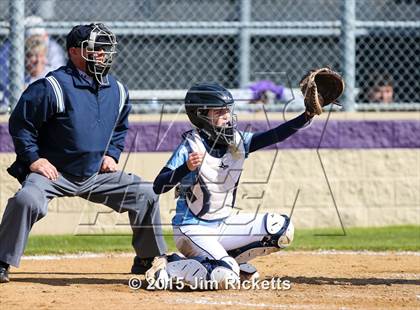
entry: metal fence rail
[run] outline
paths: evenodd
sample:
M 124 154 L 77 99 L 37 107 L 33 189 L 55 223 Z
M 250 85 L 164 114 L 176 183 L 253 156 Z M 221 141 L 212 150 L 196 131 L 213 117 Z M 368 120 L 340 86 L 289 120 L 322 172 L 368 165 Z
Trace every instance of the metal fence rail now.
M 380 109 L 390 110 L 381 101 L 389 101 L 389 85 L 392 92 L 391 96 L 392 106 L 405 110 L 407 105 L 420 102 L 420 59 L 420 2 L 415 0 L 212 0 L 197 1 L 193 0 L 122 0 L 117 2 L 109 0 L 94 1 L 70 0 L 0 0 L 0 109 L 6 110 L 6 105 L 14 105 L 25 86 L 28 73 L 25 69 L 25 44 L 31 29 L 45 29 L 50 39 L 64 48 L 66 35 L 74 24 L 103 21 L 118 35 L 118 60 L 112 72 L 132 90 L 163 89 L 171 90 L 186 89 L 194 82 L 206 80 L 217 81 L 229 88 L 246 88 L 255 81 L 267 79 L 290 88 L 295 88 L 301 76 L 310 68 L 328 65 L 344 74 L 347 86 L 344 101 L 346 110 L 365 109 L 368 102 L 377 102 Z M 44 18 L 35 25 L 23 18 L 34 15 Z M 147 105 L 151 100 L 139 99 Z M 146 105 L 141 111 L 149 111 Z

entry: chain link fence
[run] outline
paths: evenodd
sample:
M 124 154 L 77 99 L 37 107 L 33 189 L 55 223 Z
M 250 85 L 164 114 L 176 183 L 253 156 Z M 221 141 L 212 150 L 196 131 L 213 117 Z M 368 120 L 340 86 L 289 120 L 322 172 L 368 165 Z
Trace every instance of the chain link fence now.
M 295 89 L 301 77 L 308 69 L 328 65 L 344 74 L 348 87 L 343 101 L 347 110 L 385 109 L 400 110 L 418 110 L 420 103 L 420 20 L 420 0 L 169 0 L 123 0 L 119 1 L 103 0 L 0 0 L 0 110 L 5 112 L 7 106 L 13 106 L 23 90 L 37 75 L 31 77 L 30 56 L 34 54 L 33 48 L 28 48 L 28 37 L 41 34 L 43 29 L 48 35 L 46 69 L 52 69 L 66 61 L 65 36 L 75 24 L 102 21 L 117 34 L 118 54 L 113 73 L 128 86 L 132 93 L 132 97 L 143 108 L 134 110 L 147 112 L 154 110 L 150 97 L 159 99 L 161 91 L 166 90 L 166 98 L 178 102 L 183 98 L 183 91 L 197 81 L 216 81 L 231 89 L 246 89 L 255 82 L 262 80 L 270 80 L 276 84 Z M 270 104 L 271 109 L 281 109 L 285 100 L 277 99 Z M 47 71 L 38 70 L 38 77 Z

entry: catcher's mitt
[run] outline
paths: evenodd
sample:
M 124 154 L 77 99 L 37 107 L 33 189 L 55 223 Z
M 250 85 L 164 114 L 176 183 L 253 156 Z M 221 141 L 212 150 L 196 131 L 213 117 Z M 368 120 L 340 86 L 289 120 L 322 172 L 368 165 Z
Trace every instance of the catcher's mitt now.
M 337 100 L 342 94 L 344 90 L 344 80 L 338 73 L 328 68 L 321 68 L 319 69 L 311 70 L 303 77 L 299 84 L 304 97 L 304 101 L 306 108 L 306 112 L 309 116 L 320 115 L 322 112 L 322 107 L 332 103 L 338 104 Z

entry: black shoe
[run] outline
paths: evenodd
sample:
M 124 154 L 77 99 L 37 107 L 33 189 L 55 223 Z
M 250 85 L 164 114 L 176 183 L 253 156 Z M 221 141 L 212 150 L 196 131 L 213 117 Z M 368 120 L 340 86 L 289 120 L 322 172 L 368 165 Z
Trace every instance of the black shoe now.
M 132 274 L 143 275 L 145 274 L 147 270 L 149 270 L 152 266 L 153 258 L 140 258 L 137 256 L 135 256 L 134 259 L 133 266 L 132 264 L 131 272 Z
M 10 281 L 9 276 L 9 269 L 4 267 L 0 267 L 0 283 L 8 283 Z

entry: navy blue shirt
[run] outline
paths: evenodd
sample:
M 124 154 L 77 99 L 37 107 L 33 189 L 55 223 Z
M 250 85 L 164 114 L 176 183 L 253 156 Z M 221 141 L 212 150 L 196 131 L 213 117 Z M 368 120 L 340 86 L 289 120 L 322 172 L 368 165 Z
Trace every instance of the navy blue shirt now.
M 56 91 L 46 78 L 36 81 L 25 90 L 11 115 L 9 122 L 9 131 L 13 140 L 18 160 L 28 165 L 40 158 L 46 158 L 61 172 L 76 176 L 87 177 L 99 171 L 104 154 L 113 157 L 117 162 L 124 147 L 124 142 L 128 127 L 128 115 L 131 107 L 129 101 L 127 89 L 124 85 L 125 100 L 120 103 L 120 90 L 114 76 L 108 75 L 109 85 L 99 86 L 93 81 L 89 81 L 81 76 L 71 61 L 67 65 L 49 73 L 47 77 L 52 76 L 58 81 L 63 91 L 64 107 L 57 98 Z

